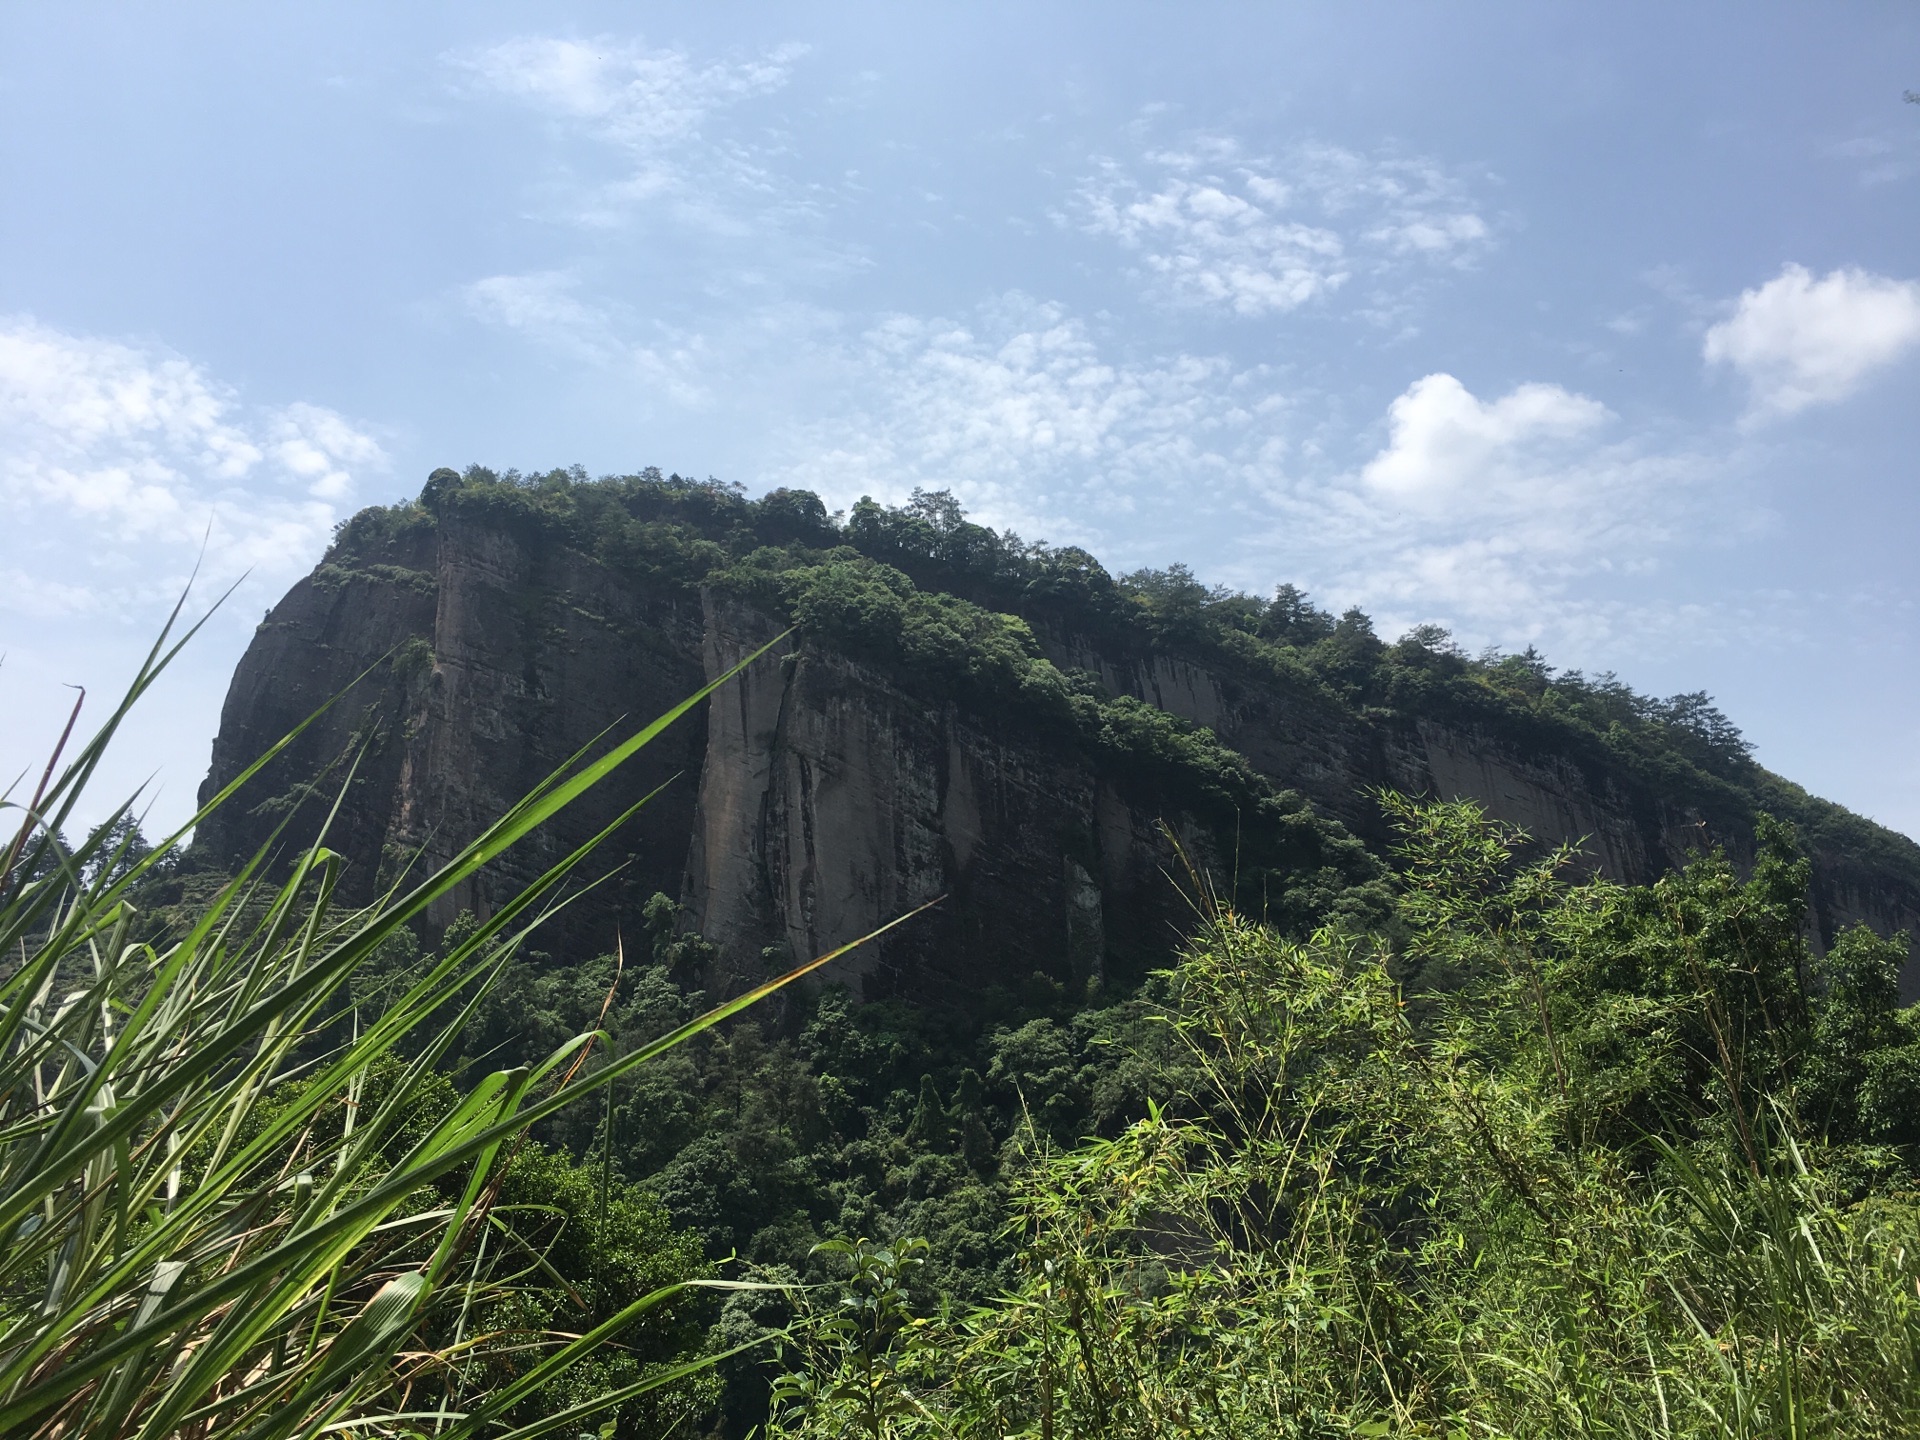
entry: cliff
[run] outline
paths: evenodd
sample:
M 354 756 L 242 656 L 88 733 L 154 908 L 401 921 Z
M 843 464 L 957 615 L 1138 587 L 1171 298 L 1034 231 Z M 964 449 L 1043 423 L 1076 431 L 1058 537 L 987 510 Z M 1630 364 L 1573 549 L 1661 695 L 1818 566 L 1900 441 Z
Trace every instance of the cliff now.
M 440 859 L 551 770 L 647 721 L 783 631 L 787 638 L 594 796 L 436 914 L 486 907 L 650 792 L 660 792 L 595 860 L 612 877 L 569 909 L 541 946 L 597 947 L 643 932 L 639 909 L 656 891 L 679 897 L 687 922 L 718 949 L 716 983 L 732 984 L 846 941 L 936 895 L 941 906 L 842 964 L 868 990 L 960 999 L 1042 985 L 1077 994 L 1157 964 L 1192 912 L 1171 878 L 1193 865 L 1248 907 L 1298 929 L 1336 911 L 1379 911 L 1387 837 L 1378 789 L 1472 799 L 1548 844 L 1577 843 L 1597 871 L 1643 883 L 1706 843 L 1745 854 L 1762 808 L 1794 821 L 1813 859 L 1817 939 L 1860 919 L 1885 932 L 1920 929 L 1920 846 L 1812 798 L 1757 766 L 1703 696 L 1651 702 L 1606 677 L 1555 676 L 1533 655 L 1470 662 L 1431 632 L 1387 646 L 1355 612 L 1335 620 L 1285 588 L 1271 603 L 1201 589 L 1179 570 L 1114 580 L 1081 551 L 1051 551 L 971 526 L 943 496 L 832 519 L 812 496 L 783 492 L 752 502 L 729 488 L 648 474 L 596 483 L 560 473 L 533 479 L 437 471 L 418 504 L 362 513 L 267 617 L 233 677 L 206 786 L 214 787 L 334 696 L 342 698 L 201 834 L 201 852 L 225 864 L 273 840 L 310 836 L 344 785 L 331 844 L 352 858 L 347 896 L 366 897 L 405 866 Z

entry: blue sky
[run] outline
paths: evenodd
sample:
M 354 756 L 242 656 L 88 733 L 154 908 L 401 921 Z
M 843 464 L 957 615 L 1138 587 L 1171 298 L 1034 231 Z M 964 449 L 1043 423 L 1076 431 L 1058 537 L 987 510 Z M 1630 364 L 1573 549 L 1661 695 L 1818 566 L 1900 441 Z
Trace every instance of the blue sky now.
M 817 489 L 832 506 L 946 486 L 981 520 L 1098 552 L 1115 570 L 1184 560 L 1204 578 L 1262 592 L 1291 580 L 1330 606 L 1364 605 L 1387 634 L 1438 621 L 1471 647 L 1538 645 L 1555 664 L 1616 672 L 1643 691 L 1711 690 L 1775 769 L 1908 833 L 1920 833 L 1920 488 L 1920 104 L 1920 11 L 1909 5 L 1094 5 L 66 4 L 0 9 L 0 733 L 9 779 L 45 750 L 76 682 L 103 701 L 143 647 L 206 541 L 203 586 L 248 578 L 152 703 L 112 780 L 156 784 L 155 819 L 183 816 L 204 766 L 227 676 L 258 614 L 318 558 L 333 524 L 361 505 L 410 496 L 435 465 L 642 467 Z

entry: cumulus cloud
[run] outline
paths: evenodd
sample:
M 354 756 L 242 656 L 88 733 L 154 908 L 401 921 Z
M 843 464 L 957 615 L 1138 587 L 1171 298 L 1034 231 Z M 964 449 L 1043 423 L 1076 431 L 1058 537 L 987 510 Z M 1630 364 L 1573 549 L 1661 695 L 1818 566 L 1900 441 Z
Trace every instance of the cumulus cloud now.
M 1669 449 L 1612 435 L 1615 418 L 1602 403 L 1557 385 L 1531 382 L 1484 400 L 1449 373 L 1417 379 L 1387 407 L 1387 443 L 1343 481 L 1317 488 L 1296 488 L 1279 501 L 1293 531 L 1317 537 L 1317 573 L 1335 593 L 1357 597 L 1392 626 L 1436 619 L 1477 638 L 1509 644 L 1551 637 L 1578 647 L 1631 633 L 1643 637 L 1678 633 L 1676 616 L 1638 605 L 1616 586 L 1660 564 L 1662 550 L 1706 492 L 1715 464 L 1687 449 Z M 1696 613 L 1686 620 L 1697 633 L 1706 622 Z
M 1818 280 L 1801 265 L 1787 264 L 1773 280 L 1742 293 L 1730 317 L 1708 330 L 1702 351 L 1709 365 L 1729 365 L 1747 381 L 1750 392 L 1749 420 L 1785 417 L 1813 405 L 1837 402 L 1852 394 L 1872 372 L 1894 363 L 1920 342 L 1920 283 L 1896 280 L 1854 268 L 1834 270 Z
M 305 569 L 319 554 L 355 488 L 355 476 L 384 469 L 387 457 L 374 439 L 331 410 L 305 403 L 264 410 L 250 409 L 191 360 L 155 348 L 69 334 L 28 319 L 0 320 L 0 511 L 5 517 L 10 584 L 0 591 L 0 605 L 33 614 L 82 613 L 170 597 L 206 544 L 206 573 L 221 581 L 250 568 L 277 582 Z
M 1469 264 L 1491 244 L 1492 228 L 1478 212 L 1463 181 L 1432 160 L 1366 155 L 1330 145 L 1303 146 L 1277 157 L 1252 155 L 1227 136 L 1199 136 L 1180 148 L 1149 150 L 1131 165 L 1104 159 L 1077 190 L 1073 214 L 1082 230 L 1117 241 L 1140 258 L 1144 275 L 1164 299 L 1249 317 L 1285 312 L 1331 294 L 1357 275 L 1377 274 L 1409 260 Z
M 1491 403 L 1477 399 L 1451 374 L 1436 373 L 1414 382 L 1390 407 L 1391 442 L 1360 472 L 1363 483 L 1377 491 L 1406 501 L 1457 504 L 1463 493 L 1485 498 L 1490 490 L 1527 492 L 1521 498 L 1537 501 L 1568 441 L 1583 439 L 1610 416 L 1601 403 L 1550 384 L 1524 384 Z

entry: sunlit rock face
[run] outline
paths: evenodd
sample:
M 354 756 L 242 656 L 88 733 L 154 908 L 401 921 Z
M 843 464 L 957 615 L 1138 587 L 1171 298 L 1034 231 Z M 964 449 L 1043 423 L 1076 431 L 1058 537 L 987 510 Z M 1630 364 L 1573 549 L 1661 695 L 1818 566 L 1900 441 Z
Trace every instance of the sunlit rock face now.
M 782 636 L 783 619 L 728 593 L 630 577 L 573 548 L 501 523 L 423 512 L 374 538 L 340 544 L 267 615 L 233 678 L 203 795 L 211 795 L 265 749 L 327 707 L 200 835 L 202 854 L 229 865 L 270 844 L 310 840 L 326 822 L 329 845 L 349 858 L 342 897 L 362 901 L 413 867 L 437 865 L 570 758 L 601 751 L 770 643 L 772 648 L 603 785 L 461 889 L 429 919 L 443 924 L 464 908 L 483 914 L 609 825 L 615 832 L 579 872 L 581 893 L 531 943 L 547 953 L 585 954 L 638 943 L 647 897 L 667 892 L 718 953 L 704 984 L 728 989 L 853 940 L 928 900 L 938 905 L 833 967 L 868 993 L 967 1002 L 1042 985 L 1071 994 L 1139 977 L 1193 919 L 1188 876 L 1232 873 L 1236 835 L 1015 711 L 929 699 L 905 676 L 813 640 Z M 1384 853 L 1389 836 L 1374 797 L 1381 788 L 1474 801 L 1548 845 L 1578 844 L 1585 864 L 1620 881 L 1646 882 L 1708 843 L 1750 855 L 1753 816 L 1738 805 L 1683 805 L 1592 756 L 1557 753 L 1425 715 L 1367 713 L 1278 678 L 1225 674 L 1179 653 L 1119 654 L 1043 627 L 1037 639 L 1053 662 L 1211 730 L 1272 780 Z M 1816 940 L 1861 919 L 1884 932 L 1920 929 L 1920 895 L 1903 870 L 1842 848 L 1814 846 Z

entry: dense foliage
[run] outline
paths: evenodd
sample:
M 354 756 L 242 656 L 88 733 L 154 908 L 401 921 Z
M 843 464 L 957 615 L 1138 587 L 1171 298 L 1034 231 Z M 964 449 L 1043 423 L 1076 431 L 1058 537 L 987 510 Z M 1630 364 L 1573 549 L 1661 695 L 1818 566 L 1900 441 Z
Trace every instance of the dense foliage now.
M 432 527 L 480 519 L 680 588 L 733 591 L 932 699 L 1007 710 L 1234 840 L 1233 876 L 1192 876 L 1203 924 L 1177 965 L 1141 983 L 1072 991 L 1044 978 L 942 1012 L 831 989 L 785 995 L 752 1023 L 713 1030 L 605 1089 L 605 1103 L 545 1121 L 541 1139 L 696 1237 L 706 1256 L 799 1288 L 737 1295 L 717 1315 L 708 1345 L 726 1350 L 797 1324 L 787 1377 L 751 1353 L 728 1362 L 718 1426 L 806 1434 L 1787 1434 L 1844 1409 L 1853 1434 L 1898 1434 L 1915 1411 L 1914 1224 L 1920 1037 L 1896 990 L 1903 945 L 1851 930 L 1818 959 L 1807 950 L 1805 845 L 1866 857 L 1920 881 L 1910 846 L 1768 774 L 1704 694 L 1649 699 L 1611 677 L 1556 672 L 1536 654 L 1467 656 L 1430 626 L 1387 644 L 1358 610 L 1331 616 L 1288 585 L 1267 600 L 1204 586 L 1181 566 L 1113 578 L 1090 556 L 974 526 L 944 493 L 832 515 L 804 491 L 762 497 L 670 476 L 497 475 L 438 471 L 418 504 L 356 515 L 328 559 L 339 580 L 387 566 Z M 1389 867 L 1202 729 L 1114 691 L 1076 657 L 1179 656 L 1367 727 L 1437 717 L 1620 780 L 1631 803 L 1689 805 L 1757 836 L 1741 871 L 1716 853 L 1646 889 L 1593 882 L 1462 807 L 1411 808 L 1387 799 L 1404 847 Z M 661 895 L 628 959 L 519 954 L 442 1059 L 457 1085 L 603 1026 L 617 1054 L 696 1013 L 710 952 Z M 473 930 L 466 918 L 433 948 L 396 940 L 364 983 L 399 987 Z
M 1220 909 L 1171 973 L 1160 1021 L 1178 1049 L 1149 1109 L 1117 1135 L 1032 1161 L 1018 1172 L 1016 1281 L 983 1307 L 930 1307 L 924 1245 L 857 1241 L 834 1248 L 841 1289 L 815 1300 L 770 1434 L 793 1436 L 1897 1436 L 1920 1422 L 1920 1015 L 1896 1008 L 1892 981 L 1906 948 L 1857 929 L 1818 962 L 1803 945 L 1805 867 L 1777 827 L 1746 881 L 1716 854 L 1646 889 L 1566 882 L 1563 856 L 1527 864 L 1513 833 L 1456 806 L 1404 810 L 1407 936 L 1401 950 L 1337 928 L 1298 943 Z
M 1137 993 L 1103 1006 L 1035 992 L 974 1023 L 896 1002 L 858 1003 L 842 988 L 787 996 L 758 1023 L 714 1031 L 624 1081 L 605 1110 L 575 1112 L 548 1136 L 642 1185 L 716 1257 L 736 1254 L 772 1281 L 812 1284 L 793 1307 L 765 1295 L 742 1296 L 721 1314 L 712 1344 L 733 1346 L 799 1322 L 775 1426 L 797 1434 L 1477 1434 L 1598 1433 L 1664 1433 L 1784 1434 L 1780 1407 L 1848 1400 L 1858 1434 L 1898 1433 L 1918 1403 L 1914 1184 L 1920 1170 L 1920 1015 L 1897 999 L 1904 943 L 1852 929 L 1821 957 L 1806 948 L 1806 864 L 1785 827 L 1763 823 L 1758 858 L 1744 877 L 1715 853 L 1647 888 L 1576 878 L 1565 853 L 1543 857 L 1469 807 L 1393 805 L 1404 836 L 1394 925 L 1365 932 L 1346 920 L 1297 939 L 1213 904 L 1189 951 Z M 618 1037 L 660 1033 L 704 1002 L 686 988 L 705 958 L 662 896 L 653 905 L 652 961 L 617 977 L 611 957 L 576 969 L 528 955 L 474 1017 L 461 1045 L 496 1062 L 598 1022 Z M 741 1359 L 727 1372 L 722 1427 L 737 1435 L 766 1419 L 771 1362 Z
M 1034 1153 L 1073 1145 L 1088 1133 L 1114 1135 L 1145 1109 L 1166 1036 L 1146 1020 L 1149 1002 L 1137 996 L 1088 1008 L 1083 997 L 1038 984 L 970 1016 L 891 1001 L 862 1003 L 841 986 L 785 995 L 762 1010 L 761 1020 L 711 1030 L 610 1086 L 605 1105 L 572 1109 L 545 1123 L 539 1133 L 555 1153 L 574 1153 L 621 1185 L 642 1185 L 680 1232 L 694 1237 L 713 1261 L 736 1257 L 755 1273 L 781 1280 L 826 1275 L 812 1253 L 821 1242 L 866 1234 L 913 1233 L 932 1241 L 926 1282 L 958 1300 L 984 1299 L 1011 1281 L 1007 1181 Z M 704 958 L 699 941 L 678 931 L 672 903 L 660 896 L 651 908 L 650 963 L 620 966 L 612 955 L 576 964 L 532 950 L 516 956 L 477 1006 L 442 1063 L 456 1080 L 532 1060 L 581 1030 L 604 1029 L 614 1054 L 680 1026 L 708 1005 L 694 984 Z M 764 1337 L 789 1317 L 779 1297 L 743 1293 L 718 1317 L 714 1343 L 724 1348 Z M 743 1360 L 732 1368 L 725 1411 L 736 1434 L 764 1412 L 769 1372 L 760 1360 Z M 365 977 L 362 992 L 369 1007 L 434 959 L 401 943 Z M 444 943 L 459 944 L 474 922 L 463 916 Z
M 712 1378 L 622 1415 L 619 1434 L 656 1435 L 703 1412 L 726 1433 L 780 1435 L 1899 1435 L 1920 1412 L 1920 1013 L 1897 1002 L 1904 943 L 1850 930 L 1823 956 L 1806 948 L 1806 864 L 1785 827 L 1767 823 L 1747 875 L 1714 853 L 1646 888 L 1590 880 L 1467 807 L 1393 803 L 1402 838 L 1394 925 L 1366 932 L 1347 918 L 1295 939 L 1201 895 L 1204 922 L 1175 966 L 1123 1001 L 1093 1008 L 1062 994 L 1008 997 L 1006 1014 L 968 1026 L 898 1002 L 858 1004 L 842 989 L 784 995 L 756 1022 L 717 1027 L 604 1086 L 600 1104 L 555 1111 L 507 1166 L 492 1209 L 508 1252 L 541 1256 L 541 1274 L 483 1292 L 473 1332 L 508 1339 L 475 1346 L 460 1376 L 471 1397 L 513 1380 L 514 1336 L 585 1323 L 732 1253 L 785 1293 L 744 1292 L 711 1319 L 706 1353 L 738 1351 Z M 662 896 L 651 907 L 650 964 L 515 953 L 436 1058 L 442 1074 L 414 1087 L 404 1133 L 430 1132 L 482 1069 L 513 1066 L 600 1027 L 614 1055 L 679 1026 L 704 1003 L 688 986 L 707 957 Z M 627 1383 L 697 1341 L 687 1311 L 591 1354 L 539 1409 Z M 370 1016 L 482 934 L 466 917 L 430 952 L 397 930 L 346 992 Z M 396 1063 L 371 1070 L 360 1103 L 378 1108 Z M 788 1334 L 784 1373 L 763 1342 Z

